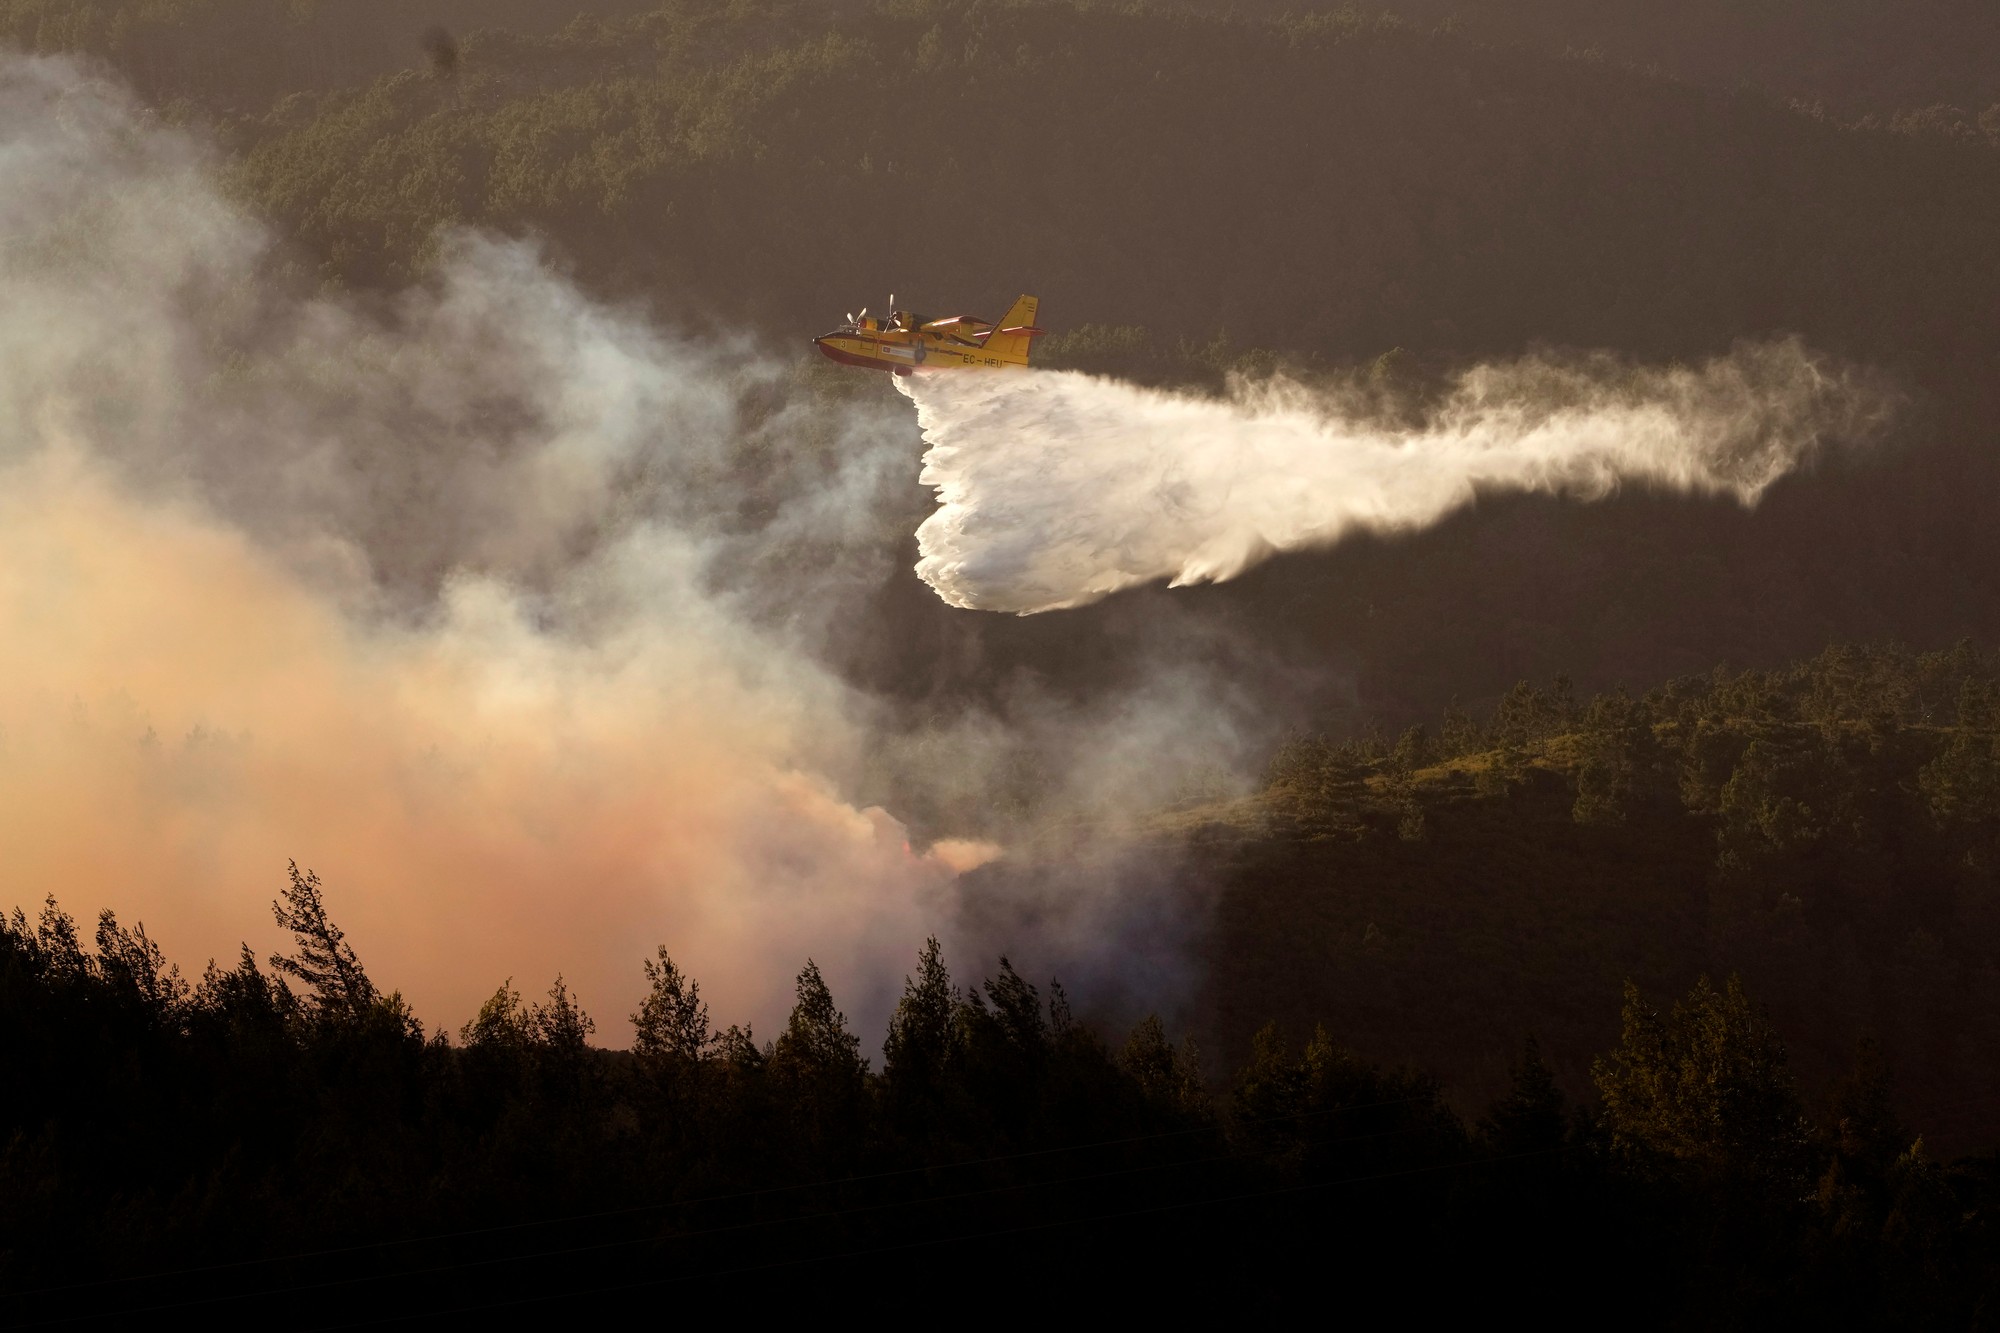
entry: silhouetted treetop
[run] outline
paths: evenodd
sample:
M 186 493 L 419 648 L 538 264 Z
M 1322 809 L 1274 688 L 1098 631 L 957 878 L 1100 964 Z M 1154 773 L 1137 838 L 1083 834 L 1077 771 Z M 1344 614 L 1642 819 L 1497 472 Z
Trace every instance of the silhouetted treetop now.
M 631 1015 L 635 1033 L 633 1052 L 643 1061 L 658 1067 L 668 1068 L 708 1058 L 717 1037 L 710 1030 L 708 1005 L 700 998 L 699 983 L 685 976 L 672 960 L 664 946 L 659 947 L 657 960 L 641 960 L 649 990 L 639 1009 Z
M 327 915 L 320 879 L 311 871 L 301 872 L 295 861 L 288 868 L 289 882 L 282 899 L 272 902 L 277 925 L 293 934 L 297 951 L 290 955 L 273 954 L 271 967 L 311 989 L 315 1005 L 328 1012 L 357 1015 L 375 1004 L 380 997 L 343 933 Z

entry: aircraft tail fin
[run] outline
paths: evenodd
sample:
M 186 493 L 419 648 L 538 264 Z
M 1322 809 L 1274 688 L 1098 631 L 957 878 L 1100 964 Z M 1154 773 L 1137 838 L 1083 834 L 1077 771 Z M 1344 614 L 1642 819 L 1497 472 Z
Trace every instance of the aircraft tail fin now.
M 984 350 L 1006 362 L 1024 365 L 1028 363 L 1032 339 L 1043 332 L 1035 323 L 1039 301 L 1035 296 L 1023 295 L 1016 300 L 996 327 L 985 339 Z

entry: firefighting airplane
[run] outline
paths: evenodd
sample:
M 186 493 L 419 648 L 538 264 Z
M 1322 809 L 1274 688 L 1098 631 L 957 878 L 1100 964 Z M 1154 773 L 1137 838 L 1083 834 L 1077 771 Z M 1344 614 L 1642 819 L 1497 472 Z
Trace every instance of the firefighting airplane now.
M 1039 298 L 1023 295 L 1017 299 L 998 326 L 966 315 L 933 320 L 896 307 L 893 295 L 890 299 L 891 313 L 886 317 L 871 317 L 865 307 L 858 316 L 849 314 L 846 325 L 813 340 L 826 356 L 843 364 L 907 375 L 919 368 L 1028 368 L 1031 341 L 1045 331 L 1034 326 Z

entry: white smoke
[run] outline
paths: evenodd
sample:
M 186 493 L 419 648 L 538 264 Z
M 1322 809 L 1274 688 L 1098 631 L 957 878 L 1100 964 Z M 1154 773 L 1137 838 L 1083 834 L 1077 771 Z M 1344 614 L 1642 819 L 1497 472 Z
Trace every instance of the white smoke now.
M 298 293 L 274 275 L 269 234 L 217 187 L 218 164 L 200 140 L 153 124 L 125 93 L 64 63 L 0 55 L 0 859 L 10 906 L 54 893 L 74 913 L 142 921 L 183 966 L 281 945 L 269 913 L 291 857 L 325 876 L 333 910 L 379 983 L 403 990 L 426 1020 L 454 1028 L 507 976 L 531 993 L 563 971 L 614 1042 L 643 984 L 638 962 L 663 942 L 703 984 L 721 1021 L 782 1019 L 790 976 L 814 955 L 861 1032 L 877 1032 L 916 948 L 948 915 L 951 880 L 991 850 L 946 842 L 913 854 L 897 819 L 845 796 L 839 781 L 867 744 L 848 691 L 776 625 L 886 559 L 868 522 L 884 477 L 909 474 L 911 440 L 876 406 L 820 412 L 779 366 L 742 348 L 694 346 L 580 294 L 523 245 L 458 236 L 433 283 L 372 303 Z M 750 548 L 771 552 L 783 578 L 742 574 Z M 758 486 L 756 530 L 738 523 L 746 484 Z
M 1698 368 L 1636 369 L 1602 356 L 1571 365 L 1532 360 L 1468 371 L 1414 429 L 1384 421 L 1353 393 L 1314 389 L 1284 378 L 1234 383 L 1223 400 L 1153 390 L 1072 372 L 1016 374 L 920 373 L 897 384 L 915 404 L 927 449 L 922 480 L 937 490 L 938 507 L 919 528 L 919 574 L 952 606 L 1027 614 L 1088 603 L 1135 584 L 1166 578 L 1175 586 L 1232 578 L 1275 551 L 1330 544 L 1352 533 L 1420 529 L 1471 503 L 1481 491 L 1534 491 L 1596 500 L 1629 481 L 1695 494 L 1726 495 L 1747 506 L 1831 439 L 1861 435 L 1881 418 L 1884 398 L 1851 373 L 1832 368 L 1794 341 L 1744 346 Z

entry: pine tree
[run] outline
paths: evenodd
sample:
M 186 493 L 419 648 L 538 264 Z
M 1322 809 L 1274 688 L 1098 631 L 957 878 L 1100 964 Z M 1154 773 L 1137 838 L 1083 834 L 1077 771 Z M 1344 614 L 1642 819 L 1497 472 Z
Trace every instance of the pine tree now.
M 1517 1156 L 1549 1152 L 1563 1146 L 1567 1133 L 1564 1099 L 1552 1073 L 1543 1062 L 1538 1042 L 1532 1035 L 1526 1039 L 1522 1059 L 1511 1068 L 1511 1091 L 1493 1104 L 1480 1122 L 1480 1131 L 1494 1152 L 1502 1156 Z
M 595 1031 L 594 1022 L 568 992 L 563 976 L 559 974 L 551 986 L 544 1001 L 537 1003 L 529 1012 L 529 1027 L 537 1043 L 549 1051 L 565 1056 L 579 1056 L 587 1049 L 588 1039 Z
M 768 1065 L 770 1074 L 789 1094 L 798 1117 L 796 1125 L 811 1143 L 822 1149 L 850 1149 L 867 1067 L 859 1052 L 859 1039 L 849 1031 L 816 964 L 810 958 L 796 980 L 796 1001 L 785 1030 L 772 1045 Z
M 710 1030 L 708 1005 L 700 998 L 699 984 L 681 973 L 663 944 L 657 950 L 657 961 L 649 959 L 642 961 L 649 988 L 640 1008 L 630 1016 L 635 1029 L 634 1055 L 657 1072 L 675 1070 L 708 1057 L 716 1039 Z
M 1000 960 L 1000 975 L 985 982 L 983 988 L 992 1003 L 994 1017 L 1009 1041 L 1024 1051 L 1040 1053 L 1047 1045 L 1047 1032 L 1038 990 L 1018 974 L 1004 955 Z
M 770 1048 L 772 1065 L 804 1080 L 842 1082 L 866 1068 L 859 1054 L 859 1039 L 845 1028 L 845 1015 L 839 1011 L 815 962 L 809 959 L 796 980 L 796 999 L 785 1029 Z
M 1158 1015 L 1150 1015 L 1132 1031 L 1118 1063 L 1155 1104 L 1189 1116 L 1205 1118 L 1210 1112 L 1208 1092 L 1199 1067 L 1199 1055 L 1191 1039 L 1178 1050 L 1168 1038 Z
M 120 927 L 111 908 L 102 910 L 96 932 L 97 966 L 100 977 L 119 995 L 133 1003 L 154 1025 L 179 1026 L 189 1000 L 191 990 L 175 965 L 168 964 L 158 944 L 147 935 L 142 922 L 130 930 Z
M 358 1017 L 380 998 L 340 929 L 327 916 L 319 877 L 311 871 L 301 872 L 295 861 L 289 863 L 289 883 L 282 901 L 272 902 L 277 925 L 293 933 L 299 951 L 292 956 L 274 954 L 270 960 L 273 968 L 312 989 L 318 1013 Z
M 954 1016 L 958 995 L 942 960 L 940 943 L 934 936 L 926 939 L 915 976 L 906 978 L 906 989 L 892 1016 L 884 1046 L 884 1075 L 896 1096 L 930 1097 L 956 1062 L 960 1035 Z
M 219 1023 L 236 1032 L 251 1028 L 265 1033 L 282 1032 L 297 1015 L 298 1003 L 282 978 L 266 977 L 247 943 L 241 944 L 237 968 L 223 972 L 211 958 L 189 1005 L 197 1022 Z
M 1680 1164 L 1708 1175 L 1757 1182 L 1779 1189 L 1794 1188 L 1802 1182 L 1807 1133 L 1781 1041 L 1747 999 L 1739 979 L 1732 976 L 1719 991 L 1705 977 L 1664 1017 L 1645 1003 L 1635 985 L 1626 986 L 1622 1039 L 1613 1055 L 1592 1068 L 1614 1145 L 1639 1161 L 1661 1165 Z
M 93 973 L 90 961 L 82 949 L 73 918 L 59 908 L 54 896 L 50 895 L 45 900 L 34 937 L 36 961 L 43 974 L 57 980 L 80 981 L 89 979 Z
M 520 993 L 512 988 L 510 976 L 482 1005 L 474 1017 L 460 1028 L 459 1039 L 467 1048 L 489 1051 L 522 1051 L 534 1040 L 533 1025 Z
M 1653 731 L 1651 709 L 1646 703 L 1633 701 L 1622 690 L 1594 699 L 1584 718 L 1577 739 L 1582 758 L 1572 816 L 1578 823 L 1611 826 L 1623 825 L 1633 812 L 1662 786 L 1660 746 Z

